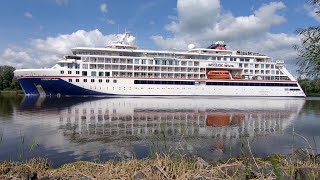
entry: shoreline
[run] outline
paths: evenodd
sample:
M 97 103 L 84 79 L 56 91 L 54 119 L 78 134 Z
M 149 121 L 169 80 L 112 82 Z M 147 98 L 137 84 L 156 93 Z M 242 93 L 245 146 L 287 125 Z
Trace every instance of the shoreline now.
M 87 161 L 82 161 L 65 164 L 57 168 L 52 168 L 48 160 L 39 158 L 35 158 L 24 162 L 0 161 L 0 179 L 10 179 L 14 178 L 23 179 L 79 179 L 83 178 L 90 179 L 195 179 L 263 179 L 312 179 L 320 177 L 320 158 L 301 149 L 299 149 L 285 156 L 272 154 L 264 158 L 255 158 L 249 154 L 243 157 L 239 158 L 230 159 L 226 161 L 213 161 L 207 162 L 200 157 L 179 155 L 175 153 L 169 154 L 155 154 L 155 156 L 140 160 L 134 159 L 119 161 L 108 161 L 99 163 Z

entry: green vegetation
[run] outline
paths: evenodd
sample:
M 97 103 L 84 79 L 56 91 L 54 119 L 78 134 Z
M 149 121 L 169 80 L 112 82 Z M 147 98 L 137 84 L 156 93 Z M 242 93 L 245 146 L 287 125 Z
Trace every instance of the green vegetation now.
M 320 25 L 315 25 L 317 26 L 313 26 L 305 28 L 301 28 L 295 31 L 301 36 L 301 45 L 295 45 L 294 47 L 298 53 L 299 57 L 301 58 L 298 63 L 300 67 L 300 69 L 298 70 L 300 74 L 303 74 L 309 77 L 319 77 L 320 73 Z M 307 0 L 310 4 L 316 7 L 320 7 L 320 0 Z M 320 16 L 320 12 L 319 11 L 314 13 L 317 13 L 315 14 Z
M 8 93 L 8 91 L 17 90 L 21 90 L 21 88 L 18 81 L 14 76 L 14 72 L 15 68 L 11 66 L 0 66 L 0 89 L 1 93 Z
M 307 96 L 320 96 L 320 78 L 315 78 L 317 79 L 300 79 L 298 80 L 300 85 L 304 91 Z

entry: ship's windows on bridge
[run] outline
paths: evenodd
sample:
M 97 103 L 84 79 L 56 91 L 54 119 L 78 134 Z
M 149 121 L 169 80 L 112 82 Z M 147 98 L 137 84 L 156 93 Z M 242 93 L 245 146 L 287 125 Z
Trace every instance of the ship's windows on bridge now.
M 73 64 L 68 64 L 68 68 L 71 69 L 73 68 Z
M 105 72 L 105 76 L 110 76 L 110 72 Z
M 87 71 L 82 71 L 82 76 L 87 76 Z
M 76 74 L 80 74 L 80 71 L 76 71 Z
M 106 83 L 109 83 L 109 79 L 106 79 Z
M 114 78 L 113 83 L 117 83 L 117 80 L 115 79 Z
M 76 82 L 79 82 L 79 79 L 76 79 Z
M 87 79 L 83 79 L 83 82 L 87 82 Z
M 72 74 L 72 71 L 68 71 L 68 74 Z
M 91 82 L 94 83 L 96 81 L 93 79 L 91 79 Z
M 102 83 L 102 79 L 99 79 L 99 83 Z
M 69 82 L 72 82 L 72 79 L 69 79 Z
M 91 76 L 96 76 L 96 71 L 92 71 L 91 74 Z
M 104 76 L 104 72 L 99 72 L 99 76 Z
M 64 74 L 64 71 L 60 71 L 60 74 Z

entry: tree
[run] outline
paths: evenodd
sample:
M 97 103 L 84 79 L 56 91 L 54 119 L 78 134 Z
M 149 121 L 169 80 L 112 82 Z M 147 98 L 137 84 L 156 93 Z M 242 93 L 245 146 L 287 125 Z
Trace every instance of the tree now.
M 300 69 L 297 71 L 301 74 L 303 74 L 309 77 L 319 77 L 320 73 L 320 26 L 311 26 L 313 27 L 309 27 L 302 29 L 303 28 L 296 30 L 296 33 L 300 35 L 301 37 L 301 45 L 295 45 L 294 47 L 297 51 L 300 58 L 298 62 Z M 308 0 L 306 1 L 316 7 L 320 7 L 320 0 Z M 314 13 L 317 13 L 320 17 L 320 12 L 318 11 Z
M 20 87 L 17 88 L 16 79 L 15 81 L 14 72 L 15 68 L 11 66 L 0 66 L 0 90 L 7 89 L 12 89 L 12 85 L 13 86 L 18 89 Z

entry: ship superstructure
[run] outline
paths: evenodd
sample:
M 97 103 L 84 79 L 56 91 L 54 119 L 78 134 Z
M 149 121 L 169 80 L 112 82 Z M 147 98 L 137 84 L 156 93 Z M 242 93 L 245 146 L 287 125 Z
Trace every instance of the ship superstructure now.
M 224 42 L 219 41 L 211 45 L 207 48 L 196 48 L 192 43 L 188 47 L 188 51 L 183 52 L 177 51 L 169 51 L 147 50 L 138 49 L 135 45 L 132 36 L 128 33 L 126 33 L 119 38 L 119 41 L 103 48 L 89 47 L 77 47 L 72 49 L 72 55 L 66 55 L 63 59 L 58 61 L 56 65 L 49 69 L 24 69 L 15 71 L 15 75 L 18 79 L 25 93 L 25 94 L 36 95 L 43 94 L 48 95 L 87 96 L 91 95 L 98 96 L 265 96 L 288 97 L 305 97 L 305 94 L 296 80 L 286 69 L 283 61 L 274 61 L 271 57 L 258 53 L 227 50 Z

